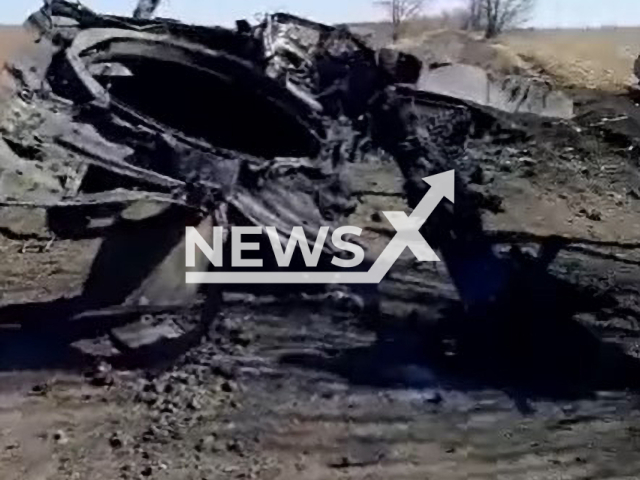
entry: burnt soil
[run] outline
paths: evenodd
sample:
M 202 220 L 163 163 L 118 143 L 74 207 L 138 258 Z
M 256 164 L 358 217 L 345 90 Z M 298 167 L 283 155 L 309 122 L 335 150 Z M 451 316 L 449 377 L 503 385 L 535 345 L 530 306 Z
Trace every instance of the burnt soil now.
M 357 290 L 367 302 L 363 309 L 347 295 L 227 293 L 222 313 L 214 323 L 209 340 L 180 358 L 141 368 L 109 364 L 83 354 L 49 332 L 46 336 L 5 328 L 0 338 L 0 473 L 4 480 L 149 478 L 168 479 L 255 478 L 562 479 L 638 478 L 640 474 L 640 429 L 637 392 L 640 375 L 640 173 L 640 108 L 628 98 L 577 91 L 578 117 L 572 122 L 513 116 L 470 143 L 467 169 L 472 168 L 473 188 L 483 194 L 488 209 L 484 219 L 498 250 L 518 263 L 517 285 L 508 306 L 475 323 L 465 316 L 443 264 L 416 264 L 408 254 L 378 288 Z M 57 241 L 3 227 L 0 238 L 0 268 L 4 303 L 45 301 L 78 292 L 98 246 L 97 240 Z M 354 164 L 353 181 L 361 205 L 348 223 L 362 226 L 372 255 L 380 252 L 393 232 L 378 212 L 406 209 L 399 174 L 390 163 Z

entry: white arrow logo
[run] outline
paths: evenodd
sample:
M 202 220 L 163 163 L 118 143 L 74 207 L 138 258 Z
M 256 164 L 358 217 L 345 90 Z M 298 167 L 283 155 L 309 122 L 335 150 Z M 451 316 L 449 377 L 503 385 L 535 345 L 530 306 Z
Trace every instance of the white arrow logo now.
M 259 272 L 186 272 L 186 283 L 237 284 L 336 284 L 376 284 L 380 283 L 406 248 L 409 248 L 420 262 L 439 262 L 439 258 L 420 233 L 421 228 L 443 199 L 446 198 L 453 203 L 455 192 L 455 171 L 452 170 L 422 179 L 431 187 L 409 217 L 403 212 L 382 212 L 398 232 L 368 272 Z

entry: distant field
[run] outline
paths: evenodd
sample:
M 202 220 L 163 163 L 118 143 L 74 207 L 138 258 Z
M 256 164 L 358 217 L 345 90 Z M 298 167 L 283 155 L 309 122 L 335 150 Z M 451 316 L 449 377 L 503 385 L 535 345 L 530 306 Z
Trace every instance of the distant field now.
M 397 43 L 398 48 L 410 51 L 428 62 L 435 60 L 468 63 L 502 73 L 517 73 L 522 70 L 542 71 L 557 79 L 564 87 L 595 88 L 609 90 L 620 90 L 637 81 L 633 75 L 633 63 L 640 53 L 640 27 L 588 29 L 526 30 L 510 32 L 492 42 L 484 42 L 480 36 L 460 31 L 430 28 L 417 24 L 409 28 L 404 38 Z M 382 23 L 352 25 L 355 31 L 368 37 L 377 46 L 387 45 L 391 42 L 389 25 Z
M 498 42 L 507 46 L 509 50 L 525 59 L 526 63 L 553 76 L 565 86 L 576 87 L 599 88 L 610 90 L 619 90 L 636 81 L 633 75 L 633 62 L 640 53 L 640 27 L 633 28 L 619 28 L 521 31 L 510 33 L 500 38 Z M 20 26 L 0 26 L 0 65 L 17 53 L 31 41 L 29 36 Z M 422 45 L 419 49 L 406 48 L 421 56 L 429 56 L 429 50 L 437 50 L 443 46 L 432 43 L 434 32 L 419 31 L 414 30 L 409 38 L 399 42 L 399 48 Z M 382 46 L 388 44 L 390 40 L 389 29 L 383 24 L 362 24 L 352 27 L 360 33 L 365 33 L 376 46 Z M 499 52 L 499 56 L 511 61 L 505 51 Z M 478 59 L 478 65 L 484 66 L 484 59 Z
M 531 63 L 554 76 L 564 85 L 569 86 L 618 90 L 636 81 L 633 75 L 633 63 L 640 53 L 640 27 L 635 28 L 615 28 L 572 30 L 545 30 L 514 32 L 502 38 L 502 42 Z
M 30 39 L 29 35 L 19 26 L 0 26 L 0 65 L 4 64 L 6 60 L 16 53 L 23 47 L 29 43 Z

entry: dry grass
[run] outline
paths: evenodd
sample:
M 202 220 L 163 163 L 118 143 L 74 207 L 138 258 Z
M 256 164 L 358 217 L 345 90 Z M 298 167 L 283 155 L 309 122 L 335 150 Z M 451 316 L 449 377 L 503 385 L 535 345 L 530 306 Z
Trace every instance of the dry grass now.
M 623 89 L 637 81 L 633 75 L 633 64 L 640 52 L 640 28 L 603 28 L 605 29 L 524 31 L 506 35 L 500 41 L 537 68 L 554 77 L 564 86 L 582 88 L 595 88 L 614 91 Z
M 397 45 L 423 57 L 462 57 L 450 59 L 478 65 L 502 73 L 516 73 L 527 68 L 527 64 L 556 78 L 564 87 L 597 88 L 609 90 L 620 90 L 637 81 L 632 73 L 634 60 L 640 53 L 640 28 L 614 28 L 575 30 L 542 30 L 513 32 L 501 38 L 498 44 L 491 45 L 480 41 L 472 41 L 470 36 L 461 32 L 434 31 L 426 28 L 409 36 Z M 19 26 L 0 26 L 0 67 L 8 59 L 17 54 L 31 42 L 31 36 Z M 517 56 L 527 60 L 522 63 Z
M 454 61 L 476 65 L 496 73 L 508 74 L 528 72 L 548 74 L 564 87 L 595 88 L 613 91 L 623 90 L 638 81 L 633 74 L 633 63 L 640 53 L 640 27 L 588 29 L 526 30 L 508 33 L 493 42 L 485 42 L 481 36 L 450 28 L 444 28 L 424 23 L 413 23 L 396 46 L 415 54 L 427 62 L 436 61 Z M 363 25 L 362 29 L 368 33 L 377 46 L 389 45 L 390 41 L 390 28 L 384 23 Z

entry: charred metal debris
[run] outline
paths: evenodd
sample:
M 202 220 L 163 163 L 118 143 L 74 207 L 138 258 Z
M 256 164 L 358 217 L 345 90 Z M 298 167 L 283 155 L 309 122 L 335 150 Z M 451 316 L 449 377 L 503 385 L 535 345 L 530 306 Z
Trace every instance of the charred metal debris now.
M 271 15 L 255 27 L 241 20 L 235 29 L 186 25 L 172 20 L 116 17 L 98 14 L 76 3 L 52 0 L 26 22 L 38 37 L 30 53 L 8 66 L 5 78 L 13 94 L 0 125 L 0 204 L 48 209 L 50 228 L 59 236 L 100 236 L 105 238 L 82 295 L 61 307 L 66 317 L 100 316 L 124 309 L 138 313 L 159 307 L 191 305 L 203 292 L 184 285 L 183 238 L 185 225 L 242 224 L 273 225 L 287 237 L 293 226 L 305 225 L 311 237 L 320 226 L 338 222 L 354 209 L 344 168 L 350 162 L 361 162 L 369 151 L 379 151 L 396 160 L 405 178 L 407 202 L 414 207 L 428 188 L 421 178 L 451 168 L 464 153 L 467 136 L 487 120 L 485 112 L 460 101 L 414 89 L 422 68 L 418 58 L 391 49 L 373 50 L 345 28 L 326 26 L 286 14 Z M 473 302 L 496 293 L 479 289 L 467 276 L 469 262 L 489 271 L 497 261 L 490 252 L 472 196 L 458 178 L 456 211 L 445 207 L 431 222 L 439 226 L 426 232 L 441 252 L 464 299 Z M 143 342 L 128 326 L 115 337 L 128 346 L 179 336 L 165 324 L 153 326 Z M 148 238 L 156 238 L 157 251 L 148 251 Z M 491 277 L 502 282 L 499 267 Z M 486 281 L 481 289 L 499 288 Z

